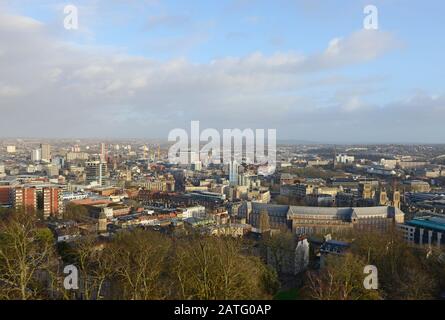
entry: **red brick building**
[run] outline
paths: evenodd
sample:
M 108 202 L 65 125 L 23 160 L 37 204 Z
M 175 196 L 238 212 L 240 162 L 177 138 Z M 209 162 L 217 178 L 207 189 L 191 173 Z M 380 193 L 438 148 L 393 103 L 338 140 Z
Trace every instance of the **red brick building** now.
M 44 217 L 47 218 L 50 216 L 59 216 L 63 213 L 64 209 L 62 197 L 62 190 L 57 187 L 46 187 L 42 189 L 43 195 L 43 209 Z
M 37 203 L 36 188 L 34 187 L 13 187 L 11 193 L 11 201 L 13 206 L 16 210 L 23 209 L 28 212 L 32 211 L 36 211 L 37 207 Z
M 0 205 L 6 205 L 10 204 L 10 199 L 11 187 L 9 186 L 0 186 Z

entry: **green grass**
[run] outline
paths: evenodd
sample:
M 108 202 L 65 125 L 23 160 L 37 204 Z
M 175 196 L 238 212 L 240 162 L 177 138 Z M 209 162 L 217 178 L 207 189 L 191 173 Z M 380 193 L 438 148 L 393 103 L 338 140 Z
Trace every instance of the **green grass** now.
M 274 297 L 274 300 L 296 300 L 298 297 L 298 290 L 297 288 L 293 288 L 293 289 L 278 292 Z

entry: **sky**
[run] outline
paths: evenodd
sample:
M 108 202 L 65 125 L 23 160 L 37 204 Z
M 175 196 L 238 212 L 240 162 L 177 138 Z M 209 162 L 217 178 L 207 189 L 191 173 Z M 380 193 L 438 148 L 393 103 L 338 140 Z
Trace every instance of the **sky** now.
M 94 0 L 69 2 L 48 0 L 0 0 L 0 137 L 85 138 L 148 138 L 167 139 L 169 132 L 177 127 L 190 131 L 190 121 L 200 121 L 200 129 L 276 129 L 278 139 L 334 143 L 445 143 L 444 32 L 445 28 L 445 2 L 440 0 L 353 0 L 200 0 L 174 1 L 152 0 Z M 372 4 L 378 9 L 378 30 L 364 30 L 365 6 Z M 67 30 L 64 26 L 66 4 L 78 8 L 78 29 Z

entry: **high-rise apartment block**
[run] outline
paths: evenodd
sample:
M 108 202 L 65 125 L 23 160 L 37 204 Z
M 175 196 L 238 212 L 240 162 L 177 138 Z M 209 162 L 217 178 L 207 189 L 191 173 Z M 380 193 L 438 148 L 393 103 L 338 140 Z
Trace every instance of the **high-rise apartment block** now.
M 107 147 L 105 143 L 101 143 L 100 160 L 102 162 L 106 163 L 108 159 L 107 154 Z
M 229 164 L 229 179 L 230 185 L 234 186 L 238 185 L 238 181 L 239 165 L 236 161 L 231 161 Z
M 42 159 L 42 153 L 41 149 L 34 149 L 36 150 L 32 150 L 31 155 L 31 161 L 36 162 L 40 162 Z
M 11 189 L 11 201 L 12 205 L 17 211 L 22 209 L 28 212 L 37 210 L 37 200 L 36 189 L 35 187 L 19 186 L 20 187 L 15 187 Z
M 43 197 L 43 213 L 45 218 L 52 216 L 59 216 L 64 212 L 64 207 L 62 197 L 62 190 L 57 187 L 46 187 L 42 189 Z
M 41 157 L 42 161 L 47 162 L 51 162 L 51 146 L 48 144 L 41 144 Z

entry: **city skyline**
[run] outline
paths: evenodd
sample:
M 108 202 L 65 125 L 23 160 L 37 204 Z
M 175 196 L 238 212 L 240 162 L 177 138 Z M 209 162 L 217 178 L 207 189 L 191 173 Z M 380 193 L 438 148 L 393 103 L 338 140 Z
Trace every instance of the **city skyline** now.
M 445 300 L 445 88 L 443 84 L 445 43 L 443 39 L 445 2 L 404 0 L 186 0 L 0 0 L 0 301 L 38 301 L 49 304 L 45 314 L 59 306 L 67 310 L 67 301 L 112 301 L 112 308 L 96 308 L 102 315 L 132 312 L 127 302 L 143 301 L 144 315 L 159 311 L 169 317 L 215 318 L 229 316 L 285 317 L 299 310 L 299 303 L 307 310 L 327 310 L 332 317 L 331 307 L 308 309 L 307 301 L 408 301 Z M 77 308 L 80 320 L 87 315 L 84 308 Z
M 160 1 L 153 0 L 130 4 L 119 1 L 74 1 L 79 11 L 79 30 L 65 30 L 63 26 L 65 3 L 47 0 L 37 3 L 13 1 L 0 5 L 0 69 L 0 96 L 2 115 L 0 119 L 0 136 L 19 136 L 57 138 L 146 138 L 167 139 L 168 132 L 175 128 L 188 128 L 189 121 L 198 120 L 208 128 L 252 128 L 277 129 L 278 140 L 299 140 L 318 143 L 442 143 L 445 132 L 440 122 L 445 112 L 445 98 L 441 82 L 443 45 L 440 41 L 442 2 L 436 1 L 420 4 L 413 1 L 372 1 L 379 11 L 379 30 L 363 30 L 365 0 L 347 4 L 336 1 L 280 1 L 278 6 L 266 1 L 227 1 L 215 3 Z

